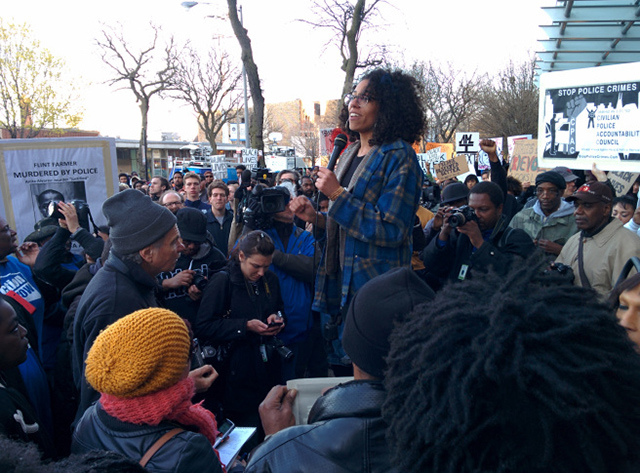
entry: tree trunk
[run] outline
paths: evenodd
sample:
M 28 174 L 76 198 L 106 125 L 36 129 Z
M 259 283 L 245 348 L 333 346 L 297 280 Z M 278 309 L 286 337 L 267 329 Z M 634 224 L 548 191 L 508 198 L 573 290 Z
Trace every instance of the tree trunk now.
M 141 100 L 140 107 L 142 119 L 141 134 L 140 144 L 139 149 L 139 154 L 143 164 L 144 168 L 145 180 L 149 181 L 152 176 L 153 168 L 150 164 L 147 154 L 148 146 L 147 140 L 147 136 L 148 116 L 149 104 L 147 100 Z
M 240 45 L 242 53 L 241 56 L 246 72 L 253 105 L 253 112 L 250 118 L 250 132 L 251 146 L 261 151 L 264 149 L 263 134 L 264 108 L 264 99 L 261 88 L 257 65 L 255 64 L 252 53 L 251 42 L 246 30 L 242 25 L 238 16 L 237 4 L 237 0 L 227 0 L 229 11 L 229 16 L 234 33 Z
M 366 0 L 357 0 L 353 13 L 351 27 L 346 33 L 346 38 L 349 56 L 343 62 L 342 68 L 345 73 L 345 77 L 342 92 L 342 97 L 351 92 L 353 87 L 354 77 L 358 62 L 358 37 L 362 22 L 362 14 L 365 8 Z

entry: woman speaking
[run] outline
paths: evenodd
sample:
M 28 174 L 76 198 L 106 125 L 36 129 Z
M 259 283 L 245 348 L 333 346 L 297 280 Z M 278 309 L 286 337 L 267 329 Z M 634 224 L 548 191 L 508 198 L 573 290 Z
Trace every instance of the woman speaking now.
M 335 315 L 348 305 L 354 293 L 368 280 L 395 267 L 410 266 L 412 251 L 412 227 L 419 202 L 423 177 L 412 144 L 420 138 L 424 125 L 424 111 L 419 98 L 419 86 L 414 78 L 400 71 L 376 69 L 364 74 L 352 93 L 346 96 L 341 118 L 345 130 L 355 142 L 346 149 L 340 158 L 335 173 L 325 168 L 319 168 L 316 187 L 331 200 L 327 214 L 317 214 L 306 198 L 300 196 L 292 202 L 292 209 L 302 219 L 326 227 L 327 242 L 317 277 L 314 309 L 322 313 Z

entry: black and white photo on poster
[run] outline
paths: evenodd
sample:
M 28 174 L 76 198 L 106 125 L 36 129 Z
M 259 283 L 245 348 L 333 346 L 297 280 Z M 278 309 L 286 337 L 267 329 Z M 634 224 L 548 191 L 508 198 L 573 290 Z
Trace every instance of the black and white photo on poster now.
M 575 169 L 590 169 L 594 161 L 601 170 L 614 170 L 629 171 L 640 166 L 640 113 L 639 108 L 640 86 L 640 65 L 636 63 L 635 68 L 623 67 L 629 64 L 549 73 L 541 75 L 539 131 L 539 154 L 542 166 L 549 167 L 560 165 Z
M 48 214 L 48 206 L 52 201 L 63 200 L 68 203 L 75 200 L 86 202 L 97 225 L 106 223 L 101 211 L 102 203 L 115 192 L 117 179 L 115 151 L 115 140 L 111 138 L 63 138 L 57 139 L 0 140 L 0 179 L 2 190 L 0 194 L 0 209 L 12 227 L 16 229 L 20 242 L 27 235 L 33 231 L 34 225 Z

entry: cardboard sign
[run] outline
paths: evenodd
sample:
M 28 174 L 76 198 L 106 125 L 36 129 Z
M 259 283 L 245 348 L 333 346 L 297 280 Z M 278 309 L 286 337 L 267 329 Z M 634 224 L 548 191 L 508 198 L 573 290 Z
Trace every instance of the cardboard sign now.
M 614 188 L 617 196 L 625 195 L 629 190 L 640 174 L 636 173 L 617 171 L 610 171 L 607 176 Z
M 538 174 L 550 170 L 538 167 L 537 148 L 538 145 L 537 140 L 519 140 L 515 142 L 513 156 L 509 168 L 508 175 L 516 178 L 521 182 L 535 183 L 535 179 Z
M 417 154 L 418 161 L 425 175 L 427 174 L 434 175 L 435 171 L 434 167 L 436 164 L 451 158 L 453 154 L 453 145 L 449 143 L 437 143 L 427 142 L 425 148 L 427 152 L 423 153 Z
M 457 176 L 469 172 L 469 168 L 467 163 L 467 159 L 465 155 L 459 155 L 452 159 L 440 162 L 434 166 L 436 175 L 440 181 L 456 177 Z
M 476 153 L 480 151 L 480 147 L 479 142 L 480 140 L 478 131 L 473 133 L 456 133 L 456 152 L 465 154 L 470 153 Z

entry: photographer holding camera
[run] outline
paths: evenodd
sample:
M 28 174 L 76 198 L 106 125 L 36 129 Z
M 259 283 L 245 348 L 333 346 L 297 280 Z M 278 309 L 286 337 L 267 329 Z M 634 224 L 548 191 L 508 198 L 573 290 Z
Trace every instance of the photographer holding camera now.
M 184 246 L 173 270 L 160 273 L 157 278 L 162 286 L 164 306 L 187 320 L 193 325 L 195 323 L 203 291 L 211 275 L 220 270 L 226 265 L 226 259 L 223 253 L 217 248 L 211 235 L 206 228 L 207 220 L 205 215 L 199 210 L 191 208 L 182 208 L 176 214 L 178 227 Z
M 500 274 L 506 273 L 515 256 L 525 259 L 536 250 L 531 238 L 523 230 L 508 228 L 506 219 L 502 212 L 504 200 L 502 190 L 493 182 L 481 182 L 470 189 L 468 205 L 458 208 L 450 207 L 445 210 L 443 226 L 437 237 L 432 240 L 423 252 L 422 257 L 428 274 L 445 281 L 466 280 L 473 272 L 486 271 L 491 267 Z
M 216 347 L 220 353 L 214 366 L 220 375 L 219 380 L 207 394 L 207 402 L 221 401 L 225 415 L 237 425 L 258 427 L 259 432 L 254 441 L 260 442 L 262 438 L 258 407 L 273 385 L 279 384 L 281 360 L 287 353 L 279 347 L 280 343 L 275 337 L 284 327 L 284 321 L 281 315 L 284 305 L 281 297 L 278 277 L 268 269 L 271 264 L 275 246 L 270 237 L 261 229 L 244 234 L 232 252 L 226 269 L 211 276 L 204 290 L 194 330 L 196 336 L 204 348 L 208 345 Z

